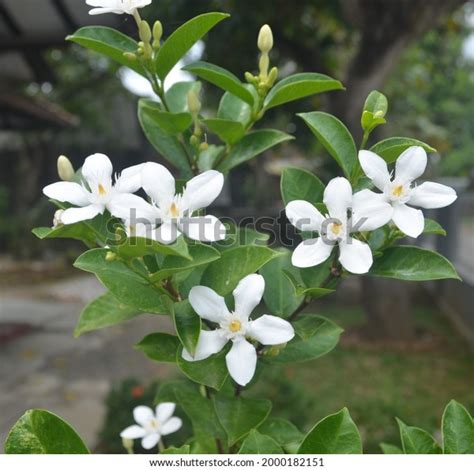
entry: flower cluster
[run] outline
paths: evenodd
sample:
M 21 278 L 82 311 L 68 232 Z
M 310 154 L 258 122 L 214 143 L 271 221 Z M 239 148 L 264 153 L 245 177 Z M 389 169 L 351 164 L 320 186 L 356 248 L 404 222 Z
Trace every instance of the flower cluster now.
M 136 10 L 151 4 L 153 0 L 86 0 L 86 4 L 93 7 L 95 7 L 89 11 L 89 15 L 95 15 L 108 13 L 123 14 L 128 14 L 133 15 Z

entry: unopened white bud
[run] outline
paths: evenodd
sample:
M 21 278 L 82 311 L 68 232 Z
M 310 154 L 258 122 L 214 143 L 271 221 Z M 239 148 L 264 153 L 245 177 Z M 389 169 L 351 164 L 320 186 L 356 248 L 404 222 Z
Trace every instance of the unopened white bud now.
M 266 24 L 261 27 L 258 37 L 258 41 L 257 43 L 259 50 L 263 53 L 269 53 L 273 46 L 273 36 L 272 31 L 269 25 Z
M 74 177 L 75 173 L 74 169 L 71 162 L 70 161 L 66 156 L 62 155 L 57 159 L 57 168 L 58 174 L 60 179 L 64 181 L 72 181 Z
M 194 90 L 190 90 L 187 95 L 187 100 L 188 108 L 190 113 L 195 116 L 198 115 L 201 109 L 201 103 L 197 94 Z
M 53 226 L 52 228 L 54 229 L 62 225 L 63 225 L 61 218 L 63 213 L 64 213 L 64 210 L 60 209 L 56 211 L 53 217 Z
M 133 441 L 132 439 L 122 438 L 122 444 L 123 446 L 129 454 L 133 454 L 134 453 L 133 448 Z

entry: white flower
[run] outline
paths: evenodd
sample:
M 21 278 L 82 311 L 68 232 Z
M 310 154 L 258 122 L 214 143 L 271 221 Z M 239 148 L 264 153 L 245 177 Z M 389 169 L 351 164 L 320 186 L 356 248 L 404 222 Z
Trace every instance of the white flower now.
M 167 402 L 159 404 L 156 408 L 155 414 L 152 409 L 146 406 L 138 406 L 133 411 L 134 419 L 137 424 L 128 427 L 121 432 L 120 436 L 124 439 L 133 439 L 142 438 L 141 444 L 144 449 L 150 449 L 156 446 L 163 436 L 173 433 L 180 429 L 182 425 L 182 419 L 172 416 L 176 407 L 175 403 Z
M 210 331 L 202 330 L 199 338 L 194 357 L 184 348 L 182 356 L 186 361 L 197 361 L 205 359 L 222 350 L 229 340 L 233 342 L 232 347 L 226 356 L 226 364 L 232 378 L 240 385 L 245 386 L 252 378 L 256 370 L 257 353 L 254 345 L 246 339 L 254 340 L 264 345 L 274 345 L 286 343 L 294 337 L 294 329 L 289 322 L 275 316 L 264 315 L 255 320 L 249 318 L 252 311 L 260 302 L 264 292 L 265 284 L 264 278 L 257 274 L 250 274 L 241 280 L 233 292 L 235 303 L 235 308 L 233 312 L 229 312 L 224 299 L 210 288 L 202 286 L 194 286 L 189 293 L 189 302 L 198 315 L 203 319 L 220 325 L 217 329 Z
M 414 206 L 429 209 L 441 208 L 449 205 L 455 201 L 457 197 L 455 190 L 442 184 L 431 182 L 425 182 L 418 186 L 412 186 L 415 179 L 423 174 L 427 165 L 427 156 L 425 150 L 418 146 L 411 146 L 398 157 L 395 166 L 395 174 L 393 180 L 388 170 L 387 163 L 378 155 L 370 151 L 363 150 L 359 152 L 359 161 L 364 172 L 373 182 L 376 187 L 383 192 L 385 198 L 394 208 L 392 220 L 399 229 L 408 236 L 416 238 L 424 231 L 424 217 L 422 211 L 408 206 Z
M 136 9 L 144 7 L 152 3 L 152 0 L 86 0 L 86 4 L 91 6 L 96 7 L 89 11 L 89 15 L 95 15 L 107 13 L 124 14 L 128 14 L 133 15 Z
M 339 176 L 329 182 L 324 192 L 324 202 L 330 215 L 324 217 L 310 202 L 298 200 L 290 202 L 286 207 L 287 217 L 294 226 L 303 231 L 315 231 L 320 233 L 320 237 L 305 240 L 297 246 L 292 256 L 292 265 L 303 268 L 314 266 L 322 263 L 328 259 L 335 245 L 339 246 L 339 261 L 346 270 L 353 273 L 360 274 L 368 272 L 373 262 L 372 253 L 369 245 L 349 236 L 353 232 L 374 230 L 386 224 L 391 218 L 393 210 L 389 204 L 385 202 L 382 196 L 366 189 L 353 195 L 351 186 L 348 180 Z
M 113 201 L 111 213 L 139 229 L 140 236 L 145 236 L 166 244 L 174 242 L 183 232 L 191 239 L 209 242 L 225 239 L 226 230 L 224 225 L 215 217 L 211 215 L 192 217 L 193 213 L 208 206 L 215 200 L 222 190 L 224 179 L 222 173 L 212 170 L 207 171 L 191 179 L 186 185 L 182 194 L 176 194 L 175 180 L 171 173 L 163 166 L 156 163 L 150 162 L 145 164 L 142 170 L 142 186 L 152 201 L 151 205 L 139 196 L 129 194 L 120 196 Z
M 78 207 L 65 209 L 60 218 L 60 222 L 66 225 L 93 218 L 97 215 L 103 213 L 106 209 L 110 210 L 111 204 L 118 195 L 136 192 L 141 186 L 141 172 L 142 164 L 125 169 L 117 179 L 114 186 L 112 179 L 113 170 L 111 160 L 104 154 L 95 154 L 86 158 L 82 168 L 82 176 L 87 185 L 63 181 L 47 185 L 42 192 L 49 198 L 62 202 L 66 202 Z

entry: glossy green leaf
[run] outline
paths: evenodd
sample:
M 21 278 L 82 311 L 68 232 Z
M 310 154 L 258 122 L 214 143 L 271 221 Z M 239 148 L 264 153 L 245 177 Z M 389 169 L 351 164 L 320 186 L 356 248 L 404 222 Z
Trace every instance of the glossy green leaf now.
M 201 330 L 201 319 L 195 312 L 187 300 L 174 304 L 173 313 L 173 319 L 176 331 L 183 347 L 187 349 L 192 354 L 194 354 Z
M 370 148 L 370 150 L 380 156 L 388 163 L 394 162 L 402 152 L 412 146 L 420 146 L 424 148 L 427 153 L 436 152 L 436 149 L 416 139 L 401 137 L 393 137 L 380 141 Z
M 353 138 L 345 125 L 336 117 L 324 112 L 312 112 L 310 113 L 298 114 L 304 121 L 319 141 L 336 161 L 343 170 L 346 177 L 350 178 L 358 163 L 357 156 L 357 150 Z
M 127 237 L 120 241 L 118 245 L 114 247 L 115 250 L 119 256 L 125 259 L 129 259 L 140 258 L 147 255 L 153 255 L 158 254 L 173 257 L 180 257 L 187 261 L 191 261 L 191 256 L 189 252 L 188 246 L 183 237 L 179 237 L 174 243 L 168 245 L 162 244 L 150 238 L 136 237 Z
M 270 312 L 278 316 L 285 318 L 291 315 L 297 309 L 304 299 L 302 295 L 295 295 L 294 287 L 286 275 L 284 271 L 290 272 L 297 277 L 300 271 L 292 266 L 291 259 L 292 254 L 288 249 L 278 249 L 279 255 L 267 263 L 260 269 L 260 274 L 265 278 L 265 290 L 263 299 Z
M 243 227 L 238 227 L 234 224 L 226 223 L 227 232 L 226 235 L 226 239 L 218 242 L 213 245 L 214 246 L 221 251 L 223 251 L 245 245 L 268 246 L 269 235 L 251 228 Z
M 241 82 L 236 76 L 229 71 L 216 65 L 202 61 L 198 61 L 184 67 L 183 70 L 190 72 L 226 91 L 236 96 L 251 105 L 254 103 L 254 96 Z
M 447 235 L 447 233 L 444 229 L 437 221 L 430 219 L 426 218 L 423 233 L 426 234 L 433 234 L 445 236 Z
M 119 260 L 109 261 L 106 260 L 107 249 L 92 249 L 84 253 L 75 261 L 74 266 L 84 271 L 94 273 L 97 277 L 110 291 L 118 300 L 141 310 L 157 313 L 165 314 L 169 313 L 169 298 L 159 290 L 155 288 L 145 279 L 137 273 L 129 268 L 126 264 Z
M 321 264 L 313 267 L 301 269 L 300 273 L 304 283 L 308 288 L 317 288 L 321 286 L 331 273 L 332 262 L 332 257 L 328 259 L 328 260 Z
M 208 119 L 204 120 L 205 125 L 214 133 L 224 142 L 230 145 L 232 145 L 241 139 L 245 134 L 245 128 L 240 122 L 232 120 L 215 118 L 216 119 Z
M 55 228 L 45 227 L 39 227 L 32 230 L 32 233 L 41 240 L 51 238 L 68 238 L 83 241 L 88 246 L 95 246 L 96 238 L 93 232 L 86 224 L 80 223 L 68 225 L 61 225 Z
M 142 111 L 150 119 L 163 131 L 167 134 L 174 135 L 181 133 L 188 129 L 194 121 L 191 114 L 187 112 L 174 113 L 158 110 L 156 106 L 148 106 L 145 104 Z
M 226 147 L 223 145 L 216 145 L 210 144 L 208 148 L 200 152 L 198 162 L 198 169 L 202 172 L 210 170 L 214 168 L 217 162 L 221 156 L 224 151 L 225 153 Z
M 86 446 L 80 437 L 71 426 L 58 416 L 45 410 L 35 409 L 27 411 L 16 423 L 11 430 L 5 443 L 5 454 L 88 454 L 90 453 Z
M 74 331 L 74 336 L 77 337 L 87 332 L 119 324 L 129 320 L 143 313 L 133 306 L 127 305 L 122 303 L 114 296 L 110 293 L 106 293 L 90 302 L 81 313 L 78 322 Z
M 299 448 L 304 437 L 304 434 L 297 429 L 291 422 L 281 418 L 274 418 L 270 417 L 259 427 L 259 431 L 275 440 L 287 453 L 296 453 Z
M 382 117 L 384 117 L 388 110 L 388 101 L 386 96 L 376 90 L 369 93 L 364 104 L 363 110 L 368 111 L 375 115 L 377 113 Z
M 164 80 L 170 71 L 189 50 L 197 42 L 211 29 L 217 24 L 229 16 L 228 14 L 214 12 L 199 15 L 193 18 L 174 31 L 161 46 L 155 58 L 155 69 L 161 80 Z
M 444 454 L 474 454 L 474 422 L 472 417 L 463 405 L 452 399 L 446 407 L 443 414 L 442 423 L 443 444 Z
M 297 334 L 277 356 L 264 356 L 265 362 L 280 364 L 308 361 L 322 356 L 330 352 L 337 344 L 343 329 L 331 321 L 318 315 L 310 314 L 299 315 L 299 317 L 293 324 Z
M 202 86 L 201 82 L 197 81 L 191 82 L 187 82 L 178 82 L 173 84 L 165 93 L 165 99 L 167 108 L 170 112 L 175 113 L 189 112 L 187 96 L 191 90 L 199 96 Z
M 334 289 L 329 289 L 325 288 L 315 287 L 308 288 L 302 285 L 300 271 L 299 276 L 295 276 L 291 271 L 284 270 L 283 272 L 285 276 L 289 281 L 293 287 L 294 295 L 299 296 L 306 296 L 316 299 L 321 298 L 334 292 Z
M 352 419 L 347 408 L 344 408 L 337 413 L 327 416 L 317 423 L 314 427 L 306 436 L 298 452 L 300 454 L 362 454 L 362 444 L 358 429 Z
M 283 142 L 294 139 L 290 135 L 280 131 L 271 129 L 260 130 L 254 131 L 246 135 L 234 146 L 229 154 L 217 169 L 221 171 L 226 172 L 235 167 L 261 154 L 267 150 Z
M 283 450 L 274 439 L 269 436 L 262 434 L 253 428 L 243 442 L 239 450 L 239 454 L 284 454 Z
M 395 246 L 387 249 L 383 252 L 383 256 L 375 259 L 369 274 L 373 276 L 386 277 L 410 281 L 424 281 L 442 279 L 456 279 L 460 280 L 460 278 L 451 262 L 438 253 L 417 247 L 411 246 Z
M 307 201 L 313 204 L 322 202 L 325 187 L 318 177 L 306 170 L 298 168 L 289 167 L 284 169 L 282 173 L 280 184 L 282 199 L 285 205 L 294 200 L 302 200 Z
M 403 454 L 403 451 L 398 446 L 386 443 L 381 443 L 380 446 L 381 449 L 384 454 Z
M 227 350 L 225 349 L 218 353 L 213 355 L 206 359 L 194 362 L 183 360 L 181 347 L 176 357 L 176 361 L 179 368 L 187 377 L 196 383 L 210 387 L 216 390 L 220 390 L 224 384 L 228 376 L 228 371 L 226 366 L 225 357 Z
M 178 337 L 165 333 L 158 332 L 160 333 L 153 333 L 148 335 L 135 345 L 135 349 L 142 351 L 147 357 L 155 361 L 161 362 L 174 363 L 176 362 L 176 357 L 180 344 Z
M 250 122 L 252 115 L 252 107 L 246 102 L 242 100 L 233 94 L 226 92 L 221 98 L 216 118 L 236 121 L 241 123 L 246 129 Z M 247 89 L 254 89 L 248 84 Z
M 78 44 L 89 49 L 104 55 L 146 77 L 145 70 L 139 61 L 127 59 L 124 55 L 125 52 L 135 53 L 138 48 L 138 43 L 128 36 L 110 27 L 98 26 L 88 26 L 81 28 L 72 35 L 66 37 L 67 40 Z
M 415 427 L 408 426 L 399 419 L 397 417 L 397 421 L 399 428 L 403 451 L 406 454 L 436 454 L 443 453 L 439 445 L 429 433 L 422 429 Z
M 272 405 L 269 400 L 238 397 L 230 397 L 218 395 L 213 398 L 215 410 L 218 418 L 227 435 L 229 446 L 233 445 L 248 434 L 251 430 L 256 428 L 263 423 L 271 411 Z
M 275 85 L 268 94 L 264 103 L 264 107 L 268 109 L 293 101 L 309 96 L 327 91 L 344 89 L 342 83 L 326 75 L 315 73 L 298 73 L 290 76 L 282 80 Z
M 240 246 L 226 250 L 222 252 L 221 258 L 209 265 L 202 276 L 201 284 L 211 288 L 221 295 L 225 296 L 231 292 L 242 278 L 257 271 L 275 256 L 275 252 L 267 247 L 250 245 L 252 246 Z

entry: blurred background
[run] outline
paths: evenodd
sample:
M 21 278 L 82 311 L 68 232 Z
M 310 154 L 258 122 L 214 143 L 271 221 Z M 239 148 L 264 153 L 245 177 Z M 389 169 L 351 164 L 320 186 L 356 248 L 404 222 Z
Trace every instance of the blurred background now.
M 275 401 L 276 414 L 288 418 L 305 429 L 324 416 L 347 406 L 362 433 L 366 452 L 380 452 L 378 442 L 399 443 L 394 415 L 437 434 L 443 407 L 452 397 L 474 410 L 474 315 L 472 307 L 474 276 L 474 200 L 473 196 L 474 124 L 474 3 L 456 0 L 260 0 L 156 0 L 142 12 L 145 18 L 162 20 L 167 35 L 195 14 L 218 9 L 233 15 L 190 51 L 185 63 L 201 58 L 219 64 L 240 76 L 257 68 L 256 38 L 261 24 L 270 23 L 275 36 L 272 62 L 279 67 L 281 77 L 299 71 L 323 72 L 343 81 L 347 90 L 296 102 L 269 113 L 263 123 L 295 135 L 297 139 L 239 168 L 226 184 L 224 197 L 219 202 L 221 213 L 237 217 L 267 215 L 277 217 L 282 207 L 278 189 L 281 169 L 290 165 L 308 168 L 326 182 L 338 170 L 295 113 L 322 109 L 337 115 L 360 140 L 360 113 L 366 95 L 376 88 L 389 98 L 388 122 L 373 138 L 402 135 L 424 140 L 439 151 L 430 157 L 426 178 L 454 186 L 460 195 L 454 206 L 428 214 L 444 225 L 449 237 L 429 236 L 415 241 L 420 245 L 434 248 L 452 260 L 464 280 L 415 284 L 360 278 L 346 280 L 334 298 L 317 302 L 309 308 L 334 319 L 346 329 L 340 345 L 325 358 L 289 369 L 270 370 L 259 390 Z M 175 374 L 174 368 L 153 364 L 131 347 L 146 334 L 167 326 L 166 319 L 143 315 L 126 325 L 73 338 L 72 333 L 81 308 L 103 291 L 96 279 L 72 270 L 71 263 L 82 247 L 68 241 L 38 241 L 31 233 L 32 227 L 51 224 L 54 209 L 41 194 L 42 186 L 57 180 L 55 159 L 65 153 L 78 168 L 87 155 L 97 152 L 108 153 L 117 169 L 147 160 L 162 160 L 144 138 L 136 118 L 137 97 L 151 95 L 151 89 L 136 75 L 63 39 L 82 25 L 107 24 L 135 36 L 134 18 L 114 15 L 89 16 L 84 0 L 0 0 L 0 391 L 0 442 L 26 408 L 46 408 L 68 419 L 92 447 L 102 452 L 122 452 L 118 432 L 130 423 L 132 406 L 151 403 L 158 382 Z M 204 87 L 205 112 L 212 113 L 220 97 L 215 88 Z M 165 85 L 194 78 L 176 68 Z

